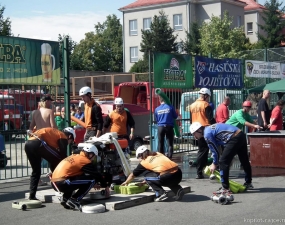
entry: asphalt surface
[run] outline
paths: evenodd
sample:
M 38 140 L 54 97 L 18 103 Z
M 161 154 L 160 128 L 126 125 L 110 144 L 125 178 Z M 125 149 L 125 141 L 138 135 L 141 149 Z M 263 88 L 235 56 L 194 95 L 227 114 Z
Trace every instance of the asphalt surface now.
M 23 211 L 11 208 L 12 202 L 24 198 L 24 194 L 29 191 L 29 180 L 26 178 L 0 184 L 0 225 L 19 225 L 23 224 L 27 225 L 76 224 L 122 224 L 126 225 L 141 224 L 161 224 L 165 225 L 180 224 L 275 224 L 285 224 L 284 201 L 285 197 L 284 176 L 274 176 L 267 172 L 260 173 L 258 169 L 254 169 L 256 175 L 253 179 L 253 184 L 255 188 L 244 193 L 234 194 L 235 199 L 231 204 L 225 205 L 219 205 L 210 200 L 211 193 L 221 187 L 217 181 L 210 181 L 209 179 L 195 180 L 195 167 L 190 167 L 181 161 L 182 155 L 175 155 L 175 161 L 179 162 L 183 172 L 183 180 L 180 184 L 191 186 L 191 193 L 185 195 L 182 201 L 178 202 L 169 201 L 163 202 L 153 202 L 121 210 L 113 211 L 97 214 L 86 214 L 74 211 L 64 209 L 60 204 L 50 203 L 43 204 L 43 208 L 34 209 Z M 243 172 L 238 163 L 239 162 L 235 162 L 230 173 L 230 178 L 240 183 L 244 183 Z M 41 186 L 39 190 L 49 189 L 51 186 Z M 279 175 L 276 171 L 273 175 Z M 263 175 L 267 177 L 260 177 Z

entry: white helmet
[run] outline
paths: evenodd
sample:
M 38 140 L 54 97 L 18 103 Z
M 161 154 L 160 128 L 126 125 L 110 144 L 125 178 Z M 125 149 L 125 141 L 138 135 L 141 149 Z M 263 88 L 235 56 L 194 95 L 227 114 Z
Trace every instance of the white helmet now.
M 205 88 L 201 88 L 199 92 L 199 94 L 206 94 L 210 96 L 211 96 L 211 93 L 209 89 Z
M 122 98 L 115 98 L 114 103 L 116 105 L 123 105 L 124 103 Z
M 202 127 L 201 123 L 197 122 L 195 122 L 190 125 L 190 130 L 191 134 L 192 134 Z
M 150 150 L 144 145 L 140 146 L 139 146 L 136 151 L 136 158 L 138 158 L 138 155 L 146 151 L 146 150 Z
M 82 150 L 89 153 L 93 153 L 97 156 L 98 155 L 98 151 L 97 147 L 91 144 L 84 146 Z
M 72 134 L 74 139 L 76 139 L 76 135 L 74 129 L 70 127 L 67 127 L 63 129 L 63 132 L 66 132 Z
M 82 87 L 79 92 L 79 96 L 81 96 L 85 95 L 89 93 L 91 93 L 92 96 L 92 91 L 90 87 L 86 86 L 84 87 Z

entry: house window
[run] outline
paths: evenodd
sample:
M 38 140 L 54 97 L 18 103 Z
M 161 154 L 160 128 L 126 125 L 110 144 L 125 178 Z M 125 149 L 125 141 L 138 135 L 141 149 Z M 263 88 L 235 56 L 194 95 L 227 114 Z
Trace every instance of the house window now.
M 138 47 L 130 47 L 130 62 L 133 63 L 138 61 Z
M 137 20 L 130 20 L 129 23 L 129 30 L 130 36 L 138 35 L 137 34 Z
M 237 16 L 237 27 L 241 27 L 241 16 Z
M 151 20 L 151 18 L 144 18 L 143 21 L 143 30 L 150 30 Z
M 177 15 L 173 15 L 173 18 L 174 30 L 182 30 L 182 14 L 175 14 Z
M 247 34 L 252 34 L 253 32 L 253 23 L 251 22 L 252 23 L 247 23 Z

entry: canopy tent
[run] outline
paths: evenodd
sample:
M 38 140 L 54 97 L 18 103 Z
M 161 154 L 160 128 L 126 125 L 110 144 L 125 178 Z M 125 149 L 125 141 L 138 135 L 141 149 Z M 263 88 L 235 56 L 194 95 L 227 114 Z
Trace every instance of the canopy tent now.
M 264 89 L 262 90 L 268 90 L 273 93 L 282 92 L 280 93 L 285 93 L 285 79 L 281 79 L 283 80 L 276 81 L 265 85 Z
M 257 86 L 246 90 L 248 94 L 255 93 L 262 93 L 264 89 L 265 85 L 260 85 L 262 86 Z

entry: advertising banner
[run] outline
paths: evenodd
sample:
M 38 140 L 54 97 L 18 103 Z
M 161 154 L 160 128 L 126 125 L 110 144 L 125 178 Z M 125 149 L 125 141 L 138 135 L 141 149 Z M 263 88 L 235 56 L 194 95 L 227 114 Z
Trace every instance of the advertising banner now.
M 37 85 L 56 85 L 60 84 L 59 52 L 59 43 L 51 41 L 29 39 L 23 38 L 2 36 L 0 39 L 0 83 L 5 84 Z
M 281 76 L 283 80 L 285 77 L 285 64 L 283 63 L 280 64 L 281 70 Z
M 245 61 L 246 69 L 246 75 L 247 77 L 272 78 L 282 78 L 280 63 L 272 62 L 257 61 L 251 60 L 247 60 Z
M 195 87 L 200 87 L 200 88 L 204 87 L 209 88 L 234 88 L 234 89 L 243 87 L 243 82 L 241 68 L 241 60 L 237 59 L 217 59 L 204 57 L 200 56 L 195 56 Z
M 169 54 L 165 53 L 154 53 L 154 84 L 155 88 L 192 88 L 193 86 L 192 60 L 190 55 Z

